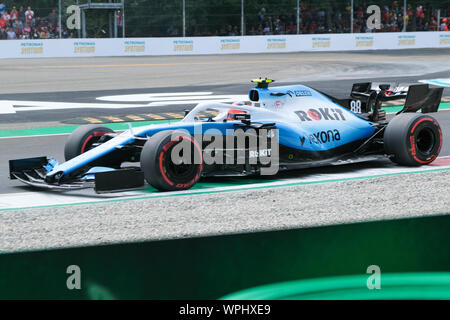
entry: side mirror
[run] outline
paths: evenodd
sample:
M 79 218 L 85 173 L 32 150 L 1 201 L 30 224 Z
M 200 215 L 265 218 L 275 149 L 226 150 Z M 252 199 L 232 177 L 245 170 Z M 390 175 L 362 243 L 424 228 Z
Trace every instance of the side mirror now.
M 259 99 L 259 94 L 257 90 L 251 90 L 249 94 L 249 97 L 250 101 L 258 101 Z

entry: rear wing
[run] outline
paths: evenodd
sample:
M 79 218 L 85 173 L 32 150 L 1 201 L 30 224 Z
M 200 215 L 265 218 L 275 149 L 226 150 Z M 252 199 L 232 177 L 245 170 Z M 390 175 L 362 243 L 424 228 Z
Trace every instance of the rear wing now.
M 405 99 L 404 108 L 398 113 L 411 112 L 416 112 L 420 110 L 424 113 L 437 112 L 443 93 L 443 88 L 430 88 L 428 84 L 418 84 L 403 86 L 396 84 L 383 84 L 375 85 L 370 82 L 353 84 L 349 98 L 343 99 L 336 98 L 321 92 L 334 102 L 344 107 L 357 114 L 368 114 L 372 112 L 376 109 L 380 109 L 382 102 Z
M 360 99 L 362 105 L 364 101 L 365 112 L 370 112 L 377 103 L 402 99 L 405 99 L 404 108 L 398 113 L 411 112 L 416 112 L 420 110 L 424 113 L 437 112 L 440 104 L 444 88 L 430 88 L 428 84 L 417 84 L 406 86 L 393 86 L 390 84 L 380 84 L 377 88 L 373 88 L 372 83 L 357 83 L 352 86 L 350 97 L 354 99 Z

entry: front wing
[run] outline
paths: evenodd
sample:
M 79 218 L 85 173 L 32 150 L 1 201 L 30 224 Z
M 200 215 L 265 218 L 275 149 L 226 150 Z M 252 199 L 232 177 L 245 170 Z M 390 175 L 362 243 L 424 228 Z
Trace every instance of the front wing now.
M 103 167 L 93 167 L 87 172 L 68 181 L 60 182 L 56 180 L 53 182 L 48 182 L 46 176 L 54 167 L 58 165 L 56 160 L 43 157 L 9 160 L 9 166 L 10 178 L 19 180 L 25 184 L 38 188 L 59 191 L 65 191 L 78 190 L 92 188 L 98 193 L 116 192 L 121 191 L 140 189 L 145 187 L 144 176 L 143 172 L 138 168 L 132 167 L 119 169 L 115 169 Z

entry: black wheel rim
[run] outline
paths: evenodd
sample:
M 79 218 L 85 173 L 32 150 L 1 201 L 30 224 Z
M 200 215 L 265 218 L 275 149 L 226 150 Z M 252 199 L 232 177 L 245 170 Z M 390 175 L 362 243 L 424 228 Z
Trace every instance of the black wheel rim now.
M 90 134 L 84 139 L 84 143 L 81 147 L 80 154 L 84 153 L 92 149 L 94 144 L 98 143 L 99 141 L 107 132 L 99 131 L 97 131 Z M 88 140 L 87 142 L 85 141 Z
M 198 170 L 199 165 L 194 163 L 194 155 L 195 149 L 194 147 L 191 153 L 191 160 L 189 164 L 182 163 L 182 164 L 174 164 L 171 158 L 171 154 L 173 147 L 170 147 L 167 151 L 164 161 L 164 167 L 167 175 L 169 179 L 177 183 L 184 183 L 188 182 L 193 179 L 196 175 Z
M 422 128 L 424 129 L 420 130 L 416 137 L 416 147 L 419 152 L 427 156 L 432 154 L 431 153 L 433 152 L 436 142 L 436 138 L 434 132 L 430 129 L 432 128 Z

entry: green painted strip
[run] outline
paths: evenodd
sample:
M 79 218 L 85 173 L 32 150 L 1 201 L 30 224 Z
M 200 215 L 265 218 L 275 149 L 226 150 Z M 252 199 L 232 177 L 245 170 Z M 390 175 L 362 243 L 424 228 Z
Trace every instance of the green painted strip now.
M 383 290 L 367 290 L 367 275 L 357 275 L 307 279 L 275 283 L 251 288 L 230 294 L 219 299 L 221 300 L 260 300 L 325 299 L 325 300 L 334 299 L 426 299 L 431 297 L 439 299 L 450 299 L 450 273 L 442 272 L 425 272 L 421 273 L 401 273 L 383 274 Z
M 386 106 L 382 108 L 382 109 L 386 111 L 387 114 L 391 114 L 396 113 L 402 110 L 403 108 L 403 106 Z
M 57 127 L 37 128 L 18 129 L 4 130 L 0 130 L 0 137 L 24 137 L 35 136 L 48 135 L 69 134 L 75 130 L 79 126 L 61 126 Z M 132 122 L 133 127 L 138 127 L 152 124 L 169 123 L 178 121 L 180 120 L 156 120 L 152 121 Z M 128 121 L 123 123 L 117 123 L 99 124 L 107 127 L 117 131 L 124 130 L 128 130 Z
M 75 126 L 62 126 L 58 127 L 38 128 L 17 129 L 5 130 L 0 130 L 0 138 L 5 137 L 24 137 L 35 136 L 48 135 L 69 134 L 75 130 L 79 126 L 77 125 Z M 138 127 L 153 124 L 168 123 L 180 121 L 178 118 L 173 120 L 158 120 L 150 121 L 132 122 L 134 127 Z M 99 124 L 110 128 L 114 130 L 128 130 L 128 122 L 124 122 L 122 123 L 117 123 Z M 402 110 L 403 106 L 392 106 L 388 107 L 384 107 L 387 113 L 395 113 Z M 450 102 L 440 104 L 439 110 L 450 110 Z
M 0 209 L 0 212 L 5 211 L 25 210 L 30 209 L 44 208 L 61 207 L 82 205 L 86 205 L 110 203 L 150 199 L 155 198 L 169 198 L 181 196 L 186 196 L 208 194 L 212 194 L 229 192 L 242 191 L 265 189 L 285 187 L 317 184 L 347 181 L 370 179 L 392 176 L 411 174 L 416 174 L 432 172 L 450 171 L 450 167 L 443 168 L 408 172 L 401 172 L 368 176 L 334 179 L 318 181 L 300 182 L 295 182 L 278 185 L 259 186 L 236 188 L 237 189 L 219 190 L 209 190 L 178 194 L 171 194 L 167 192 L 159 192 L 155 190 L 151 192 L 151 186 L 147 192 L 155 193 L 160 193 L 160 195 L 151 197 L 147 196 L 143 196 L 139 197 L 122 199 L 114 199 L 92 202 L 83 202 L 67 204 L 62 204 L 38 206 L 33 207 L 11 208 Z M 197 188 L 200 190 L 203 188 Z

